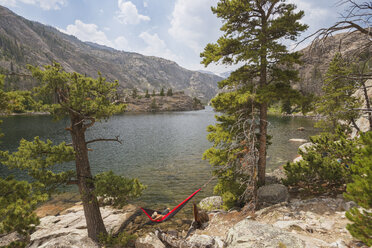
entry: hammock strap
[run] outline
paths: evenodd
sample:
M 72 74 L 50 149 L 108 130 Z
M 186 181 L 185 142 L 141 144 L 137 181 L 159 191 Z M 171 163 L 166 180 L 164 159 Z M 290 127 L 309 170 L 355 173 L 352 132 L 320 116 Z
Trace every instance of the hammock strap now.
M 141 209 L 148 217 L 151 221 L 160 223 L 169 219 L 175 215 L 191 200 L 201 189 L 201 188 L 197 190 L 182 202 L 179 204 L 174 208 L 167 214 L 160 219 L 156 220 L 152 219 L 151 216 L 155 211 L 154 210 L 141 208 Z

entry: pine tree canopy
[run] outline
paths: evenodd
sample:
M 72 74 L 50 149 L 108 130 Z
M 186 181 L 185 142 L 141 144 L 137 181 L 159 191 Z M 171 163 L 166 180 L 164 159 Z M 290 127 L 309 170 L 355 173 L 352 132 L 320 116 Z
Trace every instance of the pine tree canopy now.
M 352 73 L 352 68 L 342 57 L 340 53 L 337 53 L 331 62 L 327 71 L 322 89 L 324 94 L 319 99 L 316 104 L 316 111 L 325 118 L 317 122 L 316 126 L 322 128 L 327 131 L 334 131 L 341 122 L 345 125 L 355 124 L 355 121 L 360 117 L 360 112 L 355 109 L 361 106 L 361 101 L 353 95 L 357 89 L 357 86 L 354 80 L 346 78 Z
M 4 234 L 10 233 L 15 231 L 22 235 L 25 240 L 27 239 L 29 234 L 33 232 L 39 223 L 39 220 L 34 212 L 39 203 L 46 201 L 49 195 L 42 191 L 44 185 L 38 181 L 31 183 L 24 181 L 19 181 L 10 176 L 6 178 L 0 178 L 0 237 Z M 6 95 L 2 89 L 4 76 L 0 74 L 0 112 L 5 111 L 8 107 Z M 2 166 L 8 157 L 8 153 L 0 151 L 0 166 Z M 9 245 L 16 247 L 23 247 L 25 242 L 13 242 Z M 2 135 L 0 132 L 0 138 Z
M 347 228 L 352 236 L 362 241 L 368 246 L 372 246 L 372 132 L 370 131 L 361 136 L 362 143 L 361 152 L 354 158 L 355 162 L 351 167 L 353 175 L 352 176 L 353 182 L 347 185 L 347 191 L 344 195 L 346 198 L 355 202 L 364 209 L 360 211 L 358 208 L 353 208 L 346 213 L 346 217 L 354 223 L 347 225 Z
M 44 193 L 48 193 L 50 195 L 57 192 L 59 186 L 67 184 L 71 178 L 77 176 L 72 165 L 72 170 L 65 171 L 59 167 L 64 163 L 73 161 L 75 158 L 74 150 L 72 146 L 66 146 L 65 142 L 63 142 L 58 145 L 53 145 L 52 141 L 48 140 L 44 142 L 39 139 L 39 137 L 35 137 L 33 141 L 31 142 L 22 139 L 17 151 L 11 154 L 7 152 L 2 152 L 2 157 L 6 158 L 2 163 L 11 169 L 17 169 L 25 171 L 36 181 L 40 183 L 41 186 L 40 191 Z M 55 173 L 51 169 L 61 171 L 63 172 Z
M 119 104 L 117 105 L 113 104 L 116 96 L 116 88 L 118 84 L 117 82 L 113 83 L 107 82 L 105 78 L 99 73 L 97 79 L 90 78 L 77 73 L 66 73 L 60 65 L 56 63 L 55 64 L 45 66 L 43 70 L 37 67 L 28 66 L 34 77 L 40 80 L 41 84 L 36 90 L 40 95 L 56 95 L 57 104 L 52 104 L 50 109 L 53 116 L 57 119 L 61 119 L 72 114 L 80 115 L 83 118 L 93 118 L 97 120 L 106 119 L 112 115 L 124 111 L 124 104 Z
M 296 6 L 292 4 L 288 4 L 283 0 L 220 0 L 216 7 L 212 7 L 212 12 L 222 19 L 223 23 L 221 30 L 224 34 L 214 43 L 207 45 L 201 55 L 203 64 L 207 66 L 211 63 L 220 63 L 229 65 L 236 64 L 241 65 L 239 69 L 231 73 L 230 77 L 220 82 L 219 87 L 223 91 L 212 100 L 212 106 L 223 115 L 216 116 L 218 124 L 208 127 L 209 134 L 207 138 L 215 144 L 204 153 L 204 159 L 208 159 L 211 164 L 217 167 L 215 172 L 219 177 L 219 184 L 214 189 L 224 197 L 225 207 L 231 207 L 234 202 L 242 202 L 242 192 L 255 194 L 256 189 L 249 178 L 257 177 L 257 171 L 252 169 L 258 162 L 258 172 L 259 184 L 265 184 L 266 147 L 269 142 L 267 138 L 267 110 L 269 105 L 278 101 L 299 98 L 300 94 L 291 88 L 291 83 L 298 80 L 298 73 L 294 68 L 294 64 L 299 64 L 301 54 L 297 52 L 289 52 L 282 42 L 284 39 L 295 41 L 299 33 L 307 29 L 307 25 L 301 24 L 300 19 L 305 15 L 303 11 L 295 12 Z
M 12 169 L 19 169 L 27 172 L 34 183 L 18 182 L 11 179 L 0 179 L 0 184 L 4 184 L 5 192 L 0 191 L 0 203 L 6 210 L 9 205 L 8 215 L 12 216 L 22 210 L 26 220 L 18 225 L 30 229 L 32 224 L 38 224 L 36 216 L 31 213 L 38 203 L 59 190 L 61 185 L 74 184 L 78 186 L 84 209 L 85 218 L 87 223 L 88 236 L 97 242 L 100 235 L 106 235 L 106 231 L 100 211 L 97 196 L 110 197 L 112 204 L 119 206 L 126 204 L 128 200 L 139 196 L 145 188 L 137 179 L 130 179 L 115 175 L 111 172 L 106 172 L 93 176 L 91 172 L 88 154 L 88 144 L 101 141 L 113 141 L 120 142 L 119 138 L 111 139 L 101 138 L 86 141 L 85 132 L 97 121 L 108 119 L 111 115 L 124 111 L 125 105 L 116 103 L 116 91 L 118 83 L 107 82 L 99 73 L 96 79 L 84 76 L 77 73 L 66 73 L 59 64 L 55 63 L 42 69 L 32 66 L 28 66 L 33 76 L 41 82 L 35 90 L 41 99 L 47 99 L 51 96 L 55 99 L 47 108 L 55 119 L 59 120 L 66 117 L 70 118 L 70 126 L 66 128 L 72 139 L 72 144 L 62 143 L 55 145 L 49 139 L 45 142 L 36 137 L 31 141 L 21 140 L 18 150 L 12 153 L 6 152 L 0 152 L 1 163 Z M 22 208 L 18 197 L 14 202 L 6 200 L 7 188 L 15 187 L 23 193 L 25 207 Z M 0 231 L 8 231 L 19 227 L 7 225 L 7 219 L 1 219 L 0 226 Z M 71 165 L 70 161 L 75 161 L 75 167 L 70 169 Z

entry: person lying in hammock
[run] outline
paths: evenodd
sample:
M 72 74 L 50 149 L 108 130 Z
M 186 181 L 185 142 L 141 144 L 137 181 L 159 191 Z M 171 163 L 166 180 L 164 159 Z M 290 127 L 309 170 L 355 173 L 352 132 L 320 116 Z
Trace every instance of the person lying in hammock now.
M 153 220 L 159 220 L 164 217 L 164 216 L 170 212 L 170 208 L 166 208 L 163 212 L 159 214 L 156 212 L 153 213 L 151 217 Z

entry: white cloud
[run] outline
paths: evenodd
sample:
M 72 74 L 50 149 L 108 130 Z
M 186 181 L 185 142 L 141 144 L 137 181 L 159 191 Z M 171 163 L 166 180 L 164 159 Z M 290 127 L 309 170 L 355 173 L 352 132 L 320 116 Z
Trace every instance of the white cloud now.
M 329 6 L 325 7 L 321 7 L 319 3 L 307 0 L 289 0 L 288 2 L 295 4 L 297 7 L 296 11 L 304 10 L 305 15 L 300 22 L 309 25 L 308 30 L 303 33 L 298 39 L 302 43 L 298 44 L 297 42 L 289 41 L 283 42 L 291 51 L 296 50 L 300 50 L 308 46 L 311 42 L 313 38 L 307 39 L 303 41 L 302 40 L 315 32 L 319 29 L 327 26 L 331 24 L 334 19 L 335 21 L 338 12 L 335 7 L 331 8 Z M 328 3 L 331 4 L 331 2 Z
M 59 9 L 65 5 L 67 4 L 67 0 L 0 0 L 0 4 L 2 5 L 11 6 L 17 6 L 18 3 L 21 3 L 33 5 L 37 5 L 43 9 L 44 10 L 51 10 L 51 9 L 55 10 Z
M 16 0 L 0 0 L 0 5 L 6 6 L 10 6 L 12 7 L 16 6 Z
M 147 32 L 142 32 L 139 36 L 145 43 L 147 45 L 146 48 L 140 51 L 139 52 L 145 55 L 151 56 L 155 56 L 165 58 L 171 60 L 176 60 L 179 58 L 171 52 L 167 47 L 165 43 L 162 39 L 160 39 L 157 33 L 153 34 L 153 35 Z
M 148 3 L 149 2 L 145 1 L 144 0 L 143 5 L 146 9 L 148 7 Z
M 131 50 L 129 46 L 129 43 L 125 37 L 121 36 L 117 37 L 114 41 L 114 45 L 116 49 L 124 51 L 129 51 Z
M 300 21 L 307 24 L 311 26 L 309 27 L 314 27 L 321 26 L 326 22 L 332 17 L 334 17 L 335 12 L 328 8 L 322 8 L 317 5 L 317 3 L 312 3 L 314 2 L 303 0 L 289 0 L 288 2 L 295 4 L 297 6 L 297 10 L 304 10 L 305 14 L 304 18 Z
M 216 5 L 216 0 L 190 0 L 186 1 L 182 0 L 177 0 L 171 18 L 171 26 L 168 31 L 173 38 L 193 49 L 196 53 L 200 53 L 208 42 L 215 42 L 220 34 L 219 30 L 221 23 L 211 11 L 211 7 Z
M 68 34 L 76 36 L 79 39 L 83 41 L 88 41 L 96 43 L 102 45 L 113 47 L 113 43 L 109 40 L 104 32 L 98 29 L 98 26 L 94 24 L 88 24 L 84 23 L 80 20 L 75 20 L 75 24 L 71 24 L 66 27 L 66 30 L 60 29 L 60 31 L 61 31 Z
M 130 1 L 118 0 L 118 4 L 119 10 L 117 17 L 117 18 L 121 23 L 126 24 L 137 24 L 141 22 L 142 21 L 150 21 L 150 17 L 139 14 L 136 6 Z
M 130 50 L 129 42 L 127 40 L 124 36 L 119 36 L 113 41 L 109 40 L 104 32 L 100 30 L 96 24 L 88 24 L 84 23 L 80 20 L 75 20 L 75 23 L 67 26 L 66 30 L 60 29 L 59 30 L 67 34 L 73 35 L 79 39 L 83 41 L 87 41 L 92 42 L 114 48 L 119 50 L 128 51 Z

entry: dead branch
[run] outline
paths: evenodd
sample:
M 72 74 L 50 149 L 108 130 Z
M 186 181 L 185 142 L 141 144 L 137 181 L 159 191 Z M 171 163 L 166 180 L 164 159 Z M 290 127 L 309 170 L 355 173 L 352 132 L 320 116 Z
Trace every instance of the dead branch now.
M 194 247 L 193 245 L 188 242 L 184 239 L 168 234 L 160 230 L 156 230 L 155 233 L 156 236 L 164 243 L 165 243 L 170 246 L 176 248 L 189 248 Z
M 119 140 L 119 136 L 116 136 L 116 137 L 112 139 L 108 139 L 102 138 L 91 140 L 86 142 L 86 144 L 88 144 L 96 142 L 104 142 L 102 141 L 106 142 L 111 141 L 117 142 L 121 144 L 122 144 L 121 140 Z
M 338 2 L 338 6 L 340 6 L 348 4 L 345 14 L 341 14 L 340 16 L 342 20 L 337 22 L 331 26 L 327 28 L 322 28 L 318 30 L 314 33 L 306 37 L 295 45 L 297 46 L 310 38 L 314 38 L 310 46 L 310 50 L 317 44 L 324 41 L 335 33 L 339 31 L 347 31 L 348 35 L 355 32 L 359 32 L 366 35 L 369 41 L 369 46 L 372 41 L 372 30 L 371 25 L 372 11 L 372 3 L 365 2 L 360 4 L 357 3 L 353 0 L 342 0 Z

